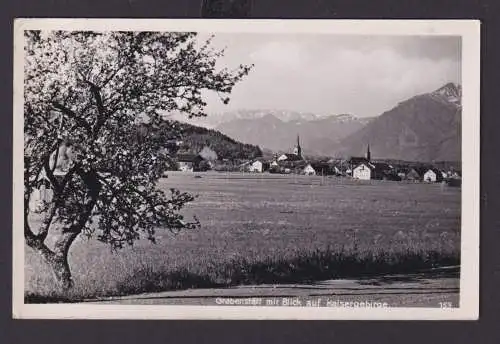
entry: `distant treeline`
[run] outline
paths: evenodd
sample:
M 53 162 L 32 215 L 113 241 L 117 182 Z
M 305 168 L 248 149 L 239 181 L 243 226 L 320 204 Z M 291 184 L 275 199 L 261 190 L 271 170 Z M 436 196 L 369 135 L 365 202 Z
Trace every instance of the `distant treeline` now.
M 166 121 L 157 126 L 143 123 L 139 125 L 138 132 L 139 140 L 142 135 L 148 135 L 150 139 L 152 134 L 156 138 L 165 142 L 165 146 L 168 146 L 171 141 L 177 141 L 181 142 L 178 151 L 183 153 L 192 154 L 197 154 L 201 152 L 204 147 L 208 147 L 216 153 L 218 159 L 239 160 L 251 160 L 262 156 L 262 152 L 260 148 L 254 145 L 241 143 L 223 134 L 216 130 L 200 127 L 185 123 L 174 121 Z
M 428 167 L 432 167 L 438 169 L 442 171 L 461 171 L 461 162 L 453 161 L 444 161 L 422 162 L 408 161 L 392 159 L 377 159 L 376 161 L 380 162 L 384 162 L 390 164 L 394 166 L 405 166 L 413 168 Z
M 408 161 L 396 159 L 373 159 L 374 162 L 378 162 L 385 163 L 389 164 L 393 166 L 414 168 L 418 168 L 431 167 L 444 171 L 461 171 L 461 162 L 457 161 L 434 161 L 430 162 L 414 161 Z M 333 159 L 327 156 L 305 156 L 306 160 L 313 162 L 319 162 L 334 161 L 338 164 L 342 162 L 346 163 L 349 158 L 339 158 Z

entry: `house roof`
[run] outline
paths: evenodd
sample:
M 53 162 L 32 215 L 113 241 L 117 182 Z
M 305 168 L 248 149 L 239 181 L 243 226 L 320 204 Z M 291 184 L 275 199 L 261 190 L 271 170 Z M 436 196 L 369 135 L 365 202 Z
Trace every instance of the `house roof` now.
M 392 169 L 392 166 L 387 163 L 383 162 L 371 162 L 372 163 L 369 163 L 376 167 L 374 168 L 381 171 L 388 171 Z
M 280 156 L 280 157 L 284 155 L 285 157 L 286 155 L 287 160 L 292 161 L 298 161 L 303 159 L 299 156 L 299 155 L 291 153 L 285 153 L 281 155 Z
M 375 167 L 376 166 L 366 161 L 365 162 L 361 162 L 358 164 L 354 166 L 354 170 L 355 169 L 363 165 L 364 166 L 370 169 L 374 169 Z
M 321 169 L 327 170 L 331 168 L 332 166 L 333 165 L 326 162 L 311 162 L 310 164 L 314 169 L 319 170 L 323 170 Z
M 364 157 L 350 157 L 348 161 L 349 164 L 354 165 L 358 165 L 362 163 L 367 164 L 370 162 Z
M 418 167 L 413 167 L 413 171 L 414 170 L 421 176 L 423 176 L 429 169 L 429 167 L 423 166 L 416 166 Z
M 381 172 L 385 172 L 391 170 L 391 166 L 389 164 L 381 162 L 369 162 L 365 160 L 365 161 L 358 164 L 357 165 L 355 168 L 359 167 L 360 165 L 364 165 L 370 169 L 374 171 Z
M 203 160 L 203 158 L 196 154 L 184 153 L 182 154 L 178 154 L 177 156 L 177 160 L 180 162 L 194 162 Z
M 434 168 L 428 168 L 425 173 L 428 173 L 430 171 L 436 174 L 440 174 L 440 171 L 438 169 Z
M 331 159 L 325 162 L 331 166 L 335 166 L 339 167 L 342 166 L 347 166 L 349 163 L 349 161 L 343 160 L 337 160 Z
M 396 167 L 396 169 L 397 174 L 398 173 L 402 173 L 407 174 L 412 170 L 413 170 L 412 168 L 405 166 L 400 166 Z
M 420 175 L 419 171 L 418 171 L 414 168 L 408 168 L 403 172 L 407 175 L 415 175 L 419 177 Z

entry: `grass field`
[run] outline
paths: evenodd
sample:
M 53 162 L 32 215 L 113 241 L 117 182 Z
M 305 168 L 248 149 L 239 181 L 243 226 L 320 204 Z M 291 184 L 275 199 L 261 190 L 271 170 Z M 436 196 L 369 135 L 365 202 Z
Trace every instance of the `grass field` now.
M 288 175 L 256 175 L 229 173 L 199 173 L 200 178 L 195 178 L 193 174 L 171 173 L 159 183 L 162 188 L 176 187 L 200 196 L 184 211 L 188 219 L 194 213 L 201 222 L 201 229 L 177 234 L 159 230 L 157 245 L 143 240 L 116 253 L 97 241 L 79 238 L 70 251 L 70 263 L 75 282 L 74 297 L 86 297 L 180 288 L 252 283 L 317 279 L 380 272 L 403 272 L 432 266 L 459 263 L 460 241 L 460 188 L 453 188 L 437 184 L 428 184 L 376 181 L 358 181 L 346 179 Z M 41 259 L 26 247 L 25 286 L 27 294 L 53 295 L 54 286 L 50 272 Z

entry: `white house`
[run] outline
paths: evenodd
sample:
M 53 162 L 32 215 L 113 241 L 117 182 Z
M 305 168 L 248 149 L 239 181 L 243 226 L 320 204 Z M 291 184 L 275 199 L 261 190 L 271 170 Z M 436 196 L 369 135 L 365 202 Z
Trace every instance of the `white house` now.
M 461 178 L 461 177 L 460 173 L 459 173 L 455 171 L 448 171 L 445 178 Z
M 352 174 L 353 178 L 358 179 L 365 180 L 369 180 L 371 179 L 371 175 L 372 169 L 368 166 L 366 164 L 362 163 L 363 164 L 360 164 L 356 167 L 353 170 Z
M 200 168 L 200 164 L 204 159 L 198 154 L 192 154 L 186 153 L 184 154 L 179 154 L 177 155 L 178 165 L 178 170 L 184 172 L 191 172 L 198 171 Z
M 428 169 L 424 174 L 423 179 L 423 181 L 428 182 L 440 182 L 443 180 L 443 176 L 441 172 L 441 171 L 438 170 L 433 168 L 432 169 Z
M 424 175 L 423 180 L 427 182 L 436 182 L 437 178 L 437 176 L 435 172 L 432 170 L 430 169 L 426 171 Z
M 273 161 L 272 163 L 271 161 L 270 167 L 276 167 L 274 168 L 279 167 L 279 165 L 277 161 Z
M 299 161 L 303 160 L 301 156 L 297 154 L 287 153 L 280 155 L 277 159 L 277 161 Z
M 278 157 L 277 161 L 284 161 L 288 159 L 288 156 L 286 154 L 282 154 L 282 155 Z
M 309 164 L 304 168 L 303 173 L 306 175 L 316 175 L 316 172 L 313 167 Z
M 181 161 L 178 162 L 178 167 L 179 171 L 186 172 L 193 172 L 193 162 Z
M 256 159 L 249 167 L 249 172 L 253 172 L 262 173 L 263 171 L 263 163 L 261 161 L 257 160 Z

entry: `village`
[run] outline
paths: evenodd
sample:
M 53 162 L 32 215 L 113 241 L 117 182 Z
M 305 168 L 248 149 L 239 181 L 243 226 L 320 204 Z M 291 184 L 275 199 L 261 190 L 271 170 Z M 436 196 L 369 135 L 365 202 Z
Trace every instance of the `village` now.
M 445 183 L 450 186 L 461 186 L 461 171 L 452 167 L 446 168 L 441 168 L 429 163 L 407 162 L 394 162 L 372 159 L 369 143 L 364 157 L 354 156 L 344 159 L 333 158 L 327 159 L 304 157 L 300 143 L 300 138 L 297 134 L 297 141 L 291 153 L 274 154 L 272 158 L 266 159 L 262 157 L 250 160 L 221 158 L 212 150 L 206 146 L 197 154 L 178 151 L 181 141 L 167 142 L 166 148 L 174 158 L 163 176 L 168 177 L 168 171 L 178 171 L 188 173 L 213 171 L 222 172 L 289 174 L 313 176 L 344 177 L 359 180 L 378 180 L 435 183 Z M 32 211 L 41 210 L 42 206 L 52 199 L 51 182 L 44 173 L 40 173 L 30 201 L 30 207 Z M 55 177 L 63 177 L 71 164 L 71 146 L 62 145 L 57 155 L 56 167 L 53 173 Z M 56 159 L 56 154 L 52 154 L 51 161 Z
M 352 156 L 344 159 L 334 158 L 327 159 L 317 158 L 307 158 L 303 156 L 300 138 L 297 134 L 297 141 L 291 153 L 275 153 L 271 159 L 260 158 L 249 160 L 241 160 L 217 159 L 215 154 L 206 146 L 200 154 L 177 154 L 177 170 L 184 172 L 204 172 L 210 170 L 222 172 L 292 174 L 346 177 L 361 180 L 380 180 L 437 183 L 446 183 L 451 186 L 459 186 L 461 182 L 461 171 L 451 166 L 437 166 L 438 164 L 414 162 L 390 162 L 386 160 L 372 159 L 370 147 L 368 143 L 365 156 Z

